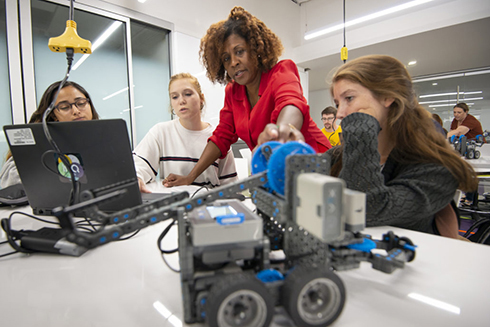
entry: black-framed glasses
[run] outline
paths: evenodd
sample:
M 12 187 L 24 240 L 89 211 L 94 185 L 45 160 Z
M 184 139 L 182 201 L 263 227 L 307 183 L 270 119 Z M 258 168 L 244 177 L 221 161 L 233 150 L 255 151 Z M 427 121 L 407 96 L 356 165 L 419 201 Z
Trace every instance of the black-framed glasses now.
M 332 121 L 336 118 L 332 117 L 328 117 L 330 118 L 321 118 L 322 121 Z
M 75 101 L 76 102 L 71 103 L 67 101 L 65 101 L 58 103 L 59 104 L 54 107 L 59 111 L 63 113 L 67 113 L 69 110 L 70 112 L 73 105 L 74 105 L 81 111 L 86 110 L 91 99 L 85 98 L 80 98 Z

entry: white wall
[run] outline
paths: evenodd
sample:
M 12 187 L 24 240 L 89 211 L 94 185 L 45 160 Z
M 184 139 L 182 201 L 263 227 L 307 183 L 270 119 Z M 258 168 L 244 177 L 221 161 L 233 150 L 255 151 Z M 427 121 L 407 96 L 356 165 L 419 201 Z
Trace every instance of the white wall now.
M 490 12 L 490 0 L 437 0 L 394 14 L 355 26 L 347 28 L 347 42 L 349 49 L 353 49 L 427 31 L 478 19 L 488 17 Z M 301 5 L 301 37 L 297 40 L 298 44 L 292 50 L 292 59 L 299 63 L 339 53 L 343 42 L 342 30 L 329 35 L 306 41 L 302 38 L 305 32 L 319 29 L 320 27 L 333 26 L 342 23 L 342 1 L 314 0 Z M 409 2 L 409 0 L 348 0 L 346 4 L 346 17 L 347 21 L 390 7 Z
M 217 84 L 212 84 L 206 76 L 203 66 L 199 62 L 199 50 L 200 38 L 204 35 L 211 24 L 226 19 L 234 6 L 241 6 L 260 19 L 281 38 L 285 49 L 282 58 L 290 58 L 287 49 L 292 49 L 294 41 L 299 39 L 300 28 L 299 21 L 300 7 L 289 0 L 268 0 L 264 1 L 248 0 L 243 1 L 211 0 L 202 1 L 198 0 L 148 0 L 144 5 L 135 0 L 78 0 L 77 2 L 109 11 L 114 11 L 124 15 L 125 11 L 130 10 L 173 23 L 172 40 L 172 74 L 187 72 L 197 77 L 202 87 L 206 102 L 203 119 L 216 126 L 219 121 L 219 111 L 222 107 L 224 102 L 224 86 Z M 300 75 L 306 99 L 308 97 L 308 74 L 300 68 Z
M 193 75 L 198 79 L 205 97 L 206 103 L 204 110 L 203 120 L 208 122 L 215 126 L 219 123 L 219 112 L 224 103 L 224 86 L 211 83 L 205 74 L 205 70 L 199 61 L 199 50 L 200 38 L 188 35 L 178 32 L 174 32 L 172 40 L 172 74 L 187 72 Z
M 309 92 L 309 98 L 310 114 L 313 119 L 319 128 L 323 128 L 323 124 L 321 120 L 321 114 L 322 110 L 329 106 L 334 106 L 333 100 L 332 100 L 330 95 L 330 91 L 326 89 L 322 90 Z
M 113 5 L 138 12 L 174 23 L 175 31 L 181 33 L 199 38 L 203 36 L 211 24 L 226 19 L 231 9 L 235 6 L 241 6 L 254 15 L 265 22 L 269 28 L 275 32 L 281 39 L 287 52 L 293 48 L 294 44 L 300 37 L 300 22 L 299 18 L 300 12 L 300 7 L 289 0 L 237 0 L 233 1 L 225 0 L 148 0 L 146 3 L 142 4 L 135 0 L 77 0 L 77 2 L 91 5 L 103 9 Z M 290 58 L 290 54 L 285 53 L 285 58 Z

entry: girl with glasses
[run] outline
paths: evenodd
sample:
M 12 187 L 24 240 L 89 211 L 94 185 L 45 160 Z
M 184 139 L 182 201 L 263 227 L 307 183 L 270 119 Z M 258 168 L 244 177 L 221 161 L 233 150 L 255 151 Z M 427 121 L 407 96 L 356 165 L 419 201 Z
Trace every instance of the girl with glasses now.
M 63 86 L 56 100 L 55 107 L 47 117 L 47 121 L 58 121 L 62 122 L 69 121 L 94 120 L 99 118 L 98 114 L 90 100 L 90 96 L 84 88 L 75 82 L 67 81 Z M 7 154 L 6 161 L 0 172 L 0 187 L 5 188 L 12 185 L 21 183 L 19 175 L 11 154 L 9 150 Z M 30 118 L 29 123 L 40 123 L 45 112 L 55 97 L 61 82 L 61 80 L 50 85 L 44 93 L 37 109 Z

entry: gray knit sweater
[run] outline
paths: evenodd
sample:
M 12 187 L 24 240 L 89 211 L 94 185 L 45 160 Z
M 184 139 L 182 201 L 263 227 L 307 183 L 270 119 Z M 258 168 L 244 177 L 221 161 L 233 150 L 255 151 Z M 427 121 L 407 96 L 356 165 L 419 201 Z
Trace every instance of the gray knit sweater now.
M 396 153 L 396 147 L 391 153 L 381 172 L 380 157 L 378 150 L 378 135 L 380 128 L 378 121 L 372 116 L 362 113 L 354 113 L 343 119 L 342 124 L 344 147 L 342 161 L 342 167 L 339 177 L 345 181 L 348 188 L 365 192 L 367 197 L 366 218 L 366 226 L 390 225 L 425 232 L 434 233 L 434 215 L 451 201 L 459 184 L 447 168 L 438 164 L 426 163 L 417 163 L 409 164 L 397 162 L 394 158 Z M 337 161 L 333 157 L 333 162 Z

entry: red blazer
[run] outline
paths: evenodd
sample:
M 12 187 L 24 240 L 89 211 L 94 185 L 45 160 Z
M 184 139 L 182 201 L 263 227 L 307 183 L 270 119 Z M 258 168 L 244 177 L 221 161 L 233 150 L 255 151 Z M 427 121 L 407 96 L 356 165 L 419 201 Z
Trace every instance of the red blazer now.
M 268 123 L 276 123 L 281 110 L 287 105 L 295 105 L 303 114 L 303 124 L 301 130 L 306 142 L 318 152 L 322 153 L 331 148 L 329 141 L 311 118 L 309 112 L 309 107 L 304 97 L 297 68 L 294 62 L 290 60 L 284 60 L 277 63 L 270 71 L 262 73 L 259 89 L 259 99 L 254 108 L 250 107 L 246 92 L 246 87 L 232 81 L 225 88 L 225 103 L 220 112 L 220 121 L 213 134 L 209 139 L 217 145 L 222 155 L 226 155 L 231 145 L 241 138 L 251 150 L 256 146 L 259 135 Z

